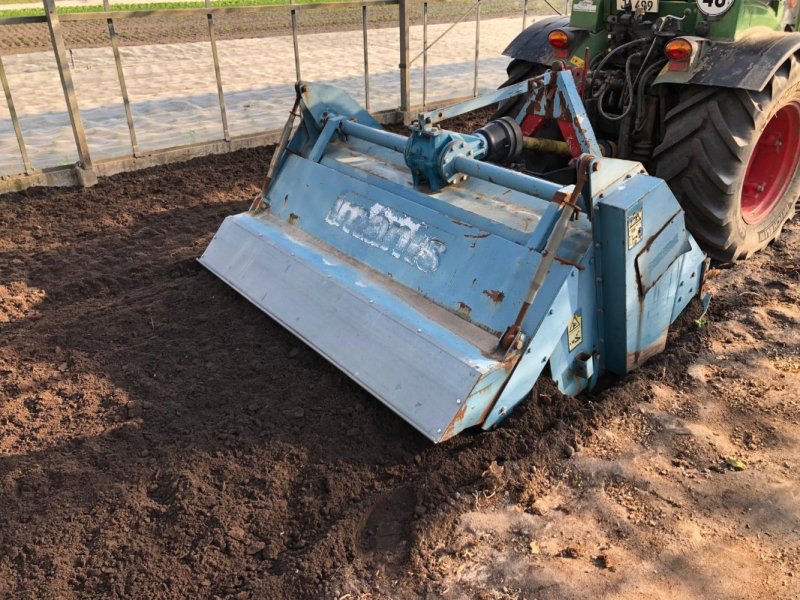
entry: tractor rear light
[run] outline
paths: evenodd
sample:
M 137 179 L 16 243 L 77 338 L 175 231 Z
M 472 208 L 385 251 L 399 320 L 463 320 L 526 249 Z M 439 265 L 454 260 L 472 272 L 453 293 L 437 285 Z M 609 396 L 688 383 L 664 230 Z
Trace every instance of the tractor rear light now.
M 691 42 L 683 38 L 675 38 L 666 44 L 665 49 L 665 55 L 672 61 L 684 62 L 689 61 L 693 54 L 694 48 Z
M 674 38 L 665 45 L 664 52 L 669 61 L 668 66 L 668 71 L 679 72 L 686 72 L 690 69 L 690 64 L 697 49 L 697 44 L 689 39 L 683 38 Z
M 570 35 L 566 32 L 560 29 L 556 29 L 548 35 L 548 41 L 553 48 L 560 49 L 566 49 L 570 44 Z
M 561 29 L 554 29 L 548 36 L 548 42 L 554 49 L 554 55 L 559 58 L 566 58 L 569 54 L 568 50 L 572 42 L 572 36 L 567 32 Z

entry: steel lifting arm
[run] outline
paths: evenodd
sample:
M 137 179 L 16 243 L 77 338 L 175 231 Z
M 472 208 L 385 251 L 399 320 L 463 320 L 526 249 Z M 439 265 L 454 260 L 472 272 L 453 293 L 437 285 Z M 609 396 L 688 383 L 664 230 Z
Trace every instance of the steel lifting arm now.
M 528 312 L 542 286 L 553 264 L 557 257 L 557 253 L 564 240 L 569 223 L 580 209 L 577 203 L 578 198 L 588 181 L 589 173 L 594 156 L 586 154 L 580 157 L 578 164 L 578 180 L 568 194 L 564 191 L 560 191 L 554 200 L 559 204 L 558 216 L 552 229 L 548 234 L 545 246 L 541 251 L 542 259 L 537 266 L 521 308 L 514 322 L 507 330 L 501 339 L 501 346 L 506 349 L 510 348 L 513 342 L 519 334 Z

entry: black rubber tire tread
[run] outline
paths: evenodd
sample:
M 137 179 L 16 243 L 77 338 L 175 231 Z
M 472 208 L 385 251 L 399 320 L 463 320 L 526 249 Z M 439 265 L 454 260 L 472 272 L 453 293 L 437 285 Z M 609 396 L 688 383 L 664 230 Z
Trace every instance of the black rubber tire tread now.
M 787 220 L 793 216 L 800 191 L 800 161 L 786 193 L 765 218 L 754 224 L 747 224 L 741 216 L 740 195 L 749 160 L 760 134 L 777 110 L 791 101 L 800 102 L 800 62 L 796 55 L 783 64 L 761 92 L 736 89 L 688 86 L 680 92 L 679 104 L 667 114 L 664 139 L 654 152 L 655 174 L 667 182 L 684 209 L 688 228 L 709 255 L 718 261 L 732 261 L 746 258 L 765 247 L 778 236 Z

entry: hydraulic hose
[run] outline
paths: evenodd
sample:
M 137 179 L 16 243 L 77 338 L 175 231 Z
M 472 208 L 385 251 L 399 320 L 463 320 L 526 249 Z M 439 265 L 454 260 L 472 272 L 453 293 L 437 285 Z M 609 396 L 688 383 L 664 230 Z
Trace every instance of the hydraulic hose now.
M 642 38 L 635 40 L 631 41 L 618 46 L 609 52 L 600 62 L 596 68 L 592 69 L 592 71 L 601 71 L 610 58 L 620 51 L 637 45 L 643 43 L 645 43 L 649 40 L 646 38 Z
M 605 118 L 611 121 L 619 121 L 623 119 L 629 114 L 635 103 L 634 84 L 631 76 L 630 65 L 632 61 L 639 54 L 631 54 L 626 61 L 625 68 L 626 90 L 628 93 L 628 100 L 627 105 L 623 104 L 623 110 L 622 114 L 616 116 L 608 115 L 603 107 L 603 102 L 607 88 L 602 91 L 598 99 L 597 108 L 601 115 Z M 622 102 L 625 103 L 624 97 Z
M 644 124 L 644 121 L 641 116 L 644 106 L 645 87 L 646 87 L 653 73 L 662 68 L 667 61 L 663 60 L 652 64 L 646 69 L 639 79 L 639 84 L 637 93 L 635 129 L 636 132 L 641 131 Z

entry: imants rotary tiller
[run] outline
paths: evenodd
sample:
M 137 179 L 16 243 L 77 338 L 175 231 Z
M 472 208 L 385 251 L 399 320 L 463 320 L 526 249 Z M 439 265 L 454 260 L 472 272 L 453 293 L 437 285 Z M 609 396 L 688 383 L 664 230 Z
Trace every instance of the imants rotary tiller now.
M 611 150 L 596 139 L 581 101 L 582 71 L 554 70 L 453 107 L 420 114 L 408 137 L 388 132 L 343 92 L 325 85 L 298 84 L 298 99 L 270 167 L 266 186 L 248 212 L 226 218 L 200 260 L 204 266 L 298 336 L 435 443 L 472 427 L 492 428 L 523 401 L 543 372 L 567 395 L 592 387 L 604 371 L 624 375 L 664 348 L 669 326 L 700 290 L 707 258 L 686 228 L 684 212 L 664 180 L 648 175 L 640 163 L 607 157 Z M 525 149 L 548 142 L 523 135 L 520 123 L 533 117 L 556 122 L 575 157 L 567 167 L 573 175 L 560 183 L 512 168 Z M 503 117 L 468 135 L 439 128 L 442 120 L 513 99 L 519 100 L 517 118 Z M 292 136 L 295 117 L 302 120 Z

